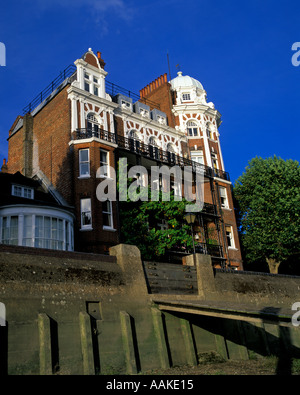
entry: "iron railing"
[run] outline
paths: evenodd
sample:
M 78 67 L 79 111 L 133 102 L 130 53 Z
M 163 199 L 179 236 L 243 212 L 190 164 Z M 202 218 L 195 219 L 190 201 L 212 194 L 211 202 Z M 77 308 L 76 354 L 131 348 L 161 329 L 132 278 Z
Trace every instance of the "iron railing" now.
M 149 105 L 150 109 L 151 108 L 161 109 L 159 103 L 157 103 L 151 100 L 144 98 L 139 97 L 141 96 L 131 91 L 121 87 L 113 83 L 106 80 L 105 79 L 105 83 L 106 91 L 109 95 L 110 94 L 114 101 L 114 99 L 115 95 L 122 94 L 130 98 L 135 102 L 135 101 L 139 101 L 145 104 Z
M 197 253 L 209 255 L 213 257 L 223 258 L 223 249 L 221 245 L 205 243 L 197 243 L 195 246 L 195 252 Z
M 216 171 L 219 172 L 217 176 L 223 179 L 229 180 L 229 176 L 227 172 L 225 172 L 211 168 L 207 166 L 183 157 L 171 152 L 163 150 L 155 146 L 145 144 L 138 140 L 125 138 L 124 136 L 119 135 L 115 136 L 115 134 L 107 131 L 98 127 L 93 127 L 89 128 L 79 128 L 74 132 L 71 139 L 76 140 L 85 139 L 95 137 L 112 143 L 116 143 L 119 148 L 127 150 L 147 158 L 151 159 L 173 166 L 177 165 L 182 168 L 186 166 L 190 166 L 193 172 L 203 172 L 204 176 L 209 177 L 216 177 Z M 216 214 L 214 206 L 207 203 L 206 206 L 206 211 L 212 214 Z
M 122 149 L 128 150 L 144 157 L 156 160 L 167 164 L 173 166 L 177 165 L 182 168 L 186 166 L 192 167 L 193 172 L 204 172 L 204 175 L 210 177 L 212 176 L 212 169 L 209 167 L 178 155 L 172 152 L 162 150 L 161 148 L 154 146 L 145 144 L 138 140 L 125 138 L 124 136 L 118 135 L 117 140 L 118 147 Z
M 76 71 L 76 69 L 75 65 L 69 65 L 68 67 L 61 72 L 60 73 L 51 83 L 32 100 L 27 106 L 23 108 L 23 114 L 29 113 L 32 111 L 40 104 L 61 84 L 68 78 L 72 76 Z
M 115 134 L 107 131 L 103 129 L 97 127 L 94 127 L 90 128 L 80 128 L 73 132 L 72 139 L 75 140 L 85 139 L 95 137 L 112 143 L 116 143 L 116 141 Z

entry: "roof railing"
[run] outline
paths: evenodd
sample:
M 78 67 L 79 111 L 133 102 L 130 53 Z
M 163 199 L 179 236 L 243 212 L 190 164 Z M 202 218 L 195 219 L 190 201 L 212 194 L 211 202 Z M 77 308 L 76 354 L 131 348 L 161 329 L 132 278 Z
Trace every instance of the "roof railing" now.
M 60 73 L 51 83 L 32 100 L 27 106 L 23 108 L 23 114 L 29 113 L 32 111 L 40 104 L 61 84 L 68 78 L 72 76 L 76 71 L 76 66 L 71 64 L 61 72 Z

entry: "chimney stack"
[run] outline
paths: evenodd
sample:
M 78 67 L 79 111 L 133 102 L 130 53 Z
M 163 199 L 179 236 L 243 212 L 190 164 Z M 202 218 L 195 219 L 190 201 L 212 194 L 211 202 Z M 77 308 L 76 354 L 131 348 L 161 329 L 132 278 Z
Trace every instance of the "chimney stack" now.
M 104 69 L 105 64 L 106 64 L 102 58 L 101 57 L 101 52 L 97 51 L 97 55 L 98 59 L 99 62 L 101 67 Z

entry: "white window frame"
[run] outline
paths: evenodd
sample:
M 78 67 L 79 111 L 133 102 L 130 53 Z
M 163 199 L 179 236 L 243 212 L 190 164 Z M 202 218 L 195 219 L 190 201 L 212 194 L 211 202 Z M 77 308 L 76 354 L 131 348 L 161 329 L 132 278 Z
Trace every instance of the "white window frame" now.
M 216 153 L 212 152 L 211 155 L 212 164 L 212 168 L 216 170 L 219 170 L 218 159 L 218 155 Z
M 25 198 L 30 199 L 34 199 L 34 189 L 30 187 L 18 185 L 17 184 L 13 184 L 12 187 L 12 194 L 13 196 Z M 16 191 L 19 187 L 21 191 L 21 194 L 18 194 Z M 28 196 L 26 196 L 26 191 L 30 191 L 30 197 Z
M 182 93 L 182 100 L 183 102 L 187 101 L 191 101 L 191 96 L 189 92 L 186 92 Z
M 199 128 L 197 122 L 193 120 L 189 120 L 186 125 L 187 133 L 188 138 L 197 137 L 199 137 Z M 192 134 L 189 133 L 190 129 L 192 132 Z M 196 135 L 195 133 L 196 130 Z
M 132 107 L 132 104 L 129 102 L 123 99 L 121 101 L 121 107 L 126 109 L 130 109 L 131 111 Z
M 90 155 L 89 148 L 84 148 L 79 150 L 79 178 L 89 178 L 90 176 Z M 81 159 L 81 154 L 83 151 L 87 151 L 88 153 L 88 159 L 89 160 L 85 161 Z M 88 164 L 88 173 L 86 173 L 82 174 L 81 167 L 82 164 Z
M 222 186 L 219 186 L 219 194 L 220 196 L 221 208 L 229 209 L 229 204 L 228 199 L 227 188 Z
M 56 210 L 49 210 L 49 208 L 38 208 L 34 206 L 26 207 L 22 207 L 17 209 L 12 207 L 1 210 L 0 223 L 0 244 L 5 241 L 12 245 L 26 246 L 38 248 L 43 248 L 68 251 L 73 251 L 73 220 L 70 216 Z M 17 217 L 17 222 L 15 226 L 15 230 L 12 234 L 12 218 Z M 49 232 L 46 233 L 45 222 L 45 218 L 49 218 Z M 56 233 L 52 231 L 54 230 L 52 226 L 56 221 L 57 226 Z M 40 216 L 42 220 L 39 227 L 37 220 Z M 3 238 L 5 229 L 7 229 L 7 238 Z M 3 218 L 6 218 L 6 228 L 3 227 L 4 222 Z M 26 220 L 29 220 L 27 226 L 26 225 Z M 53 238 L 56 234 L 57 238 Z M 14 243 L 10 242 L 13 240 L 15 241 Z
M 91 230 L 92 228 L 92 209 L 91 198 L 83 198 L 81 199 L 80 200 L 80 208 L 81 226 L 81 230 Z M 83 214 L 85 213 L 90 213 L 90 224 L 84 224 L 83 221 Z M 89 210 L 87 210 L 83 211 L 83 201 L 88 201 L 89 203 Z
M 166 118 L 164 116 L 158 115 L 157 115 L 156 119 L 158 123 L 163 124 L 161 125 L 166 125 Z
M 100 177 L 105 178 L 110 178 L 109 167 L 109 151 L 108 151 L 104 149 L 100 148 Z M 106 162 L 102 161 L 101 159 L 101 155 L 102 153 L 106 154 Z M 102 169 L 104 170 L 101 170 Z
M 205 164 L 204 161 L 204 155 L 203 150 L 198 150 L 200 151 L 191 151 L 191 160 L 198 163 L 203 165 Z
M 108 216 L 108 222 L 111 224 L 109 225 L 103 225 L 103 229 L 106 230 L 114 230 L 113 221 L 113 215 L 112 202 L 109 200 L 104 201 L 106 202 L 102 202 L 102 215 L 104 214 Z M 103 209 L 103 205 L 108 203 L 109 209 L 109 211 L 104 211 Z
M 227 241 L 228 249 L 236 249 L 235 244 L 234 236 L 233 233 L 233 229 L 231 225 L 225 225 L 226 241 Z
M 85 71 L 84 72 L 84 90 L 98 97 L 99 97 L 100 88 L 99 79 L 99 78 L 92 74 Z M 97 89 L 97 94 L 95 93 L 95 89 Z M 87 88 L 88 86 L 88 90 Z

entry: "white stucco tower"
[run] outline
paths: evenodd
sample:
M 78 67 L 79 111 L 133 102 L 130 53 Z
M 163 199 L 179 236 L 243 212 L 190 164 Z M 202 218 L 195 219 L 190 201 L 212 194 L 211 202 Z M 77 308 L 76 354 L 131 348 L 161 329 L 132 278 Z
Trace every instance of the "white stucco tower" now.
M 221 123 L 221 114 L 215 108 L 213 103 L 206 100 L 207 95 L 201 83 L 197 80 L 187 75 L 184 76 L 180 70 L 175 78 L 170 81 L 171 87 L 176 96 L 175 103 L 172 110 L 177 121 L 177 128 L 186 134 L 191 155 L 191 159 L 217 170 L 224 172 L 225 170 L 220 145 L 218 128 Z

